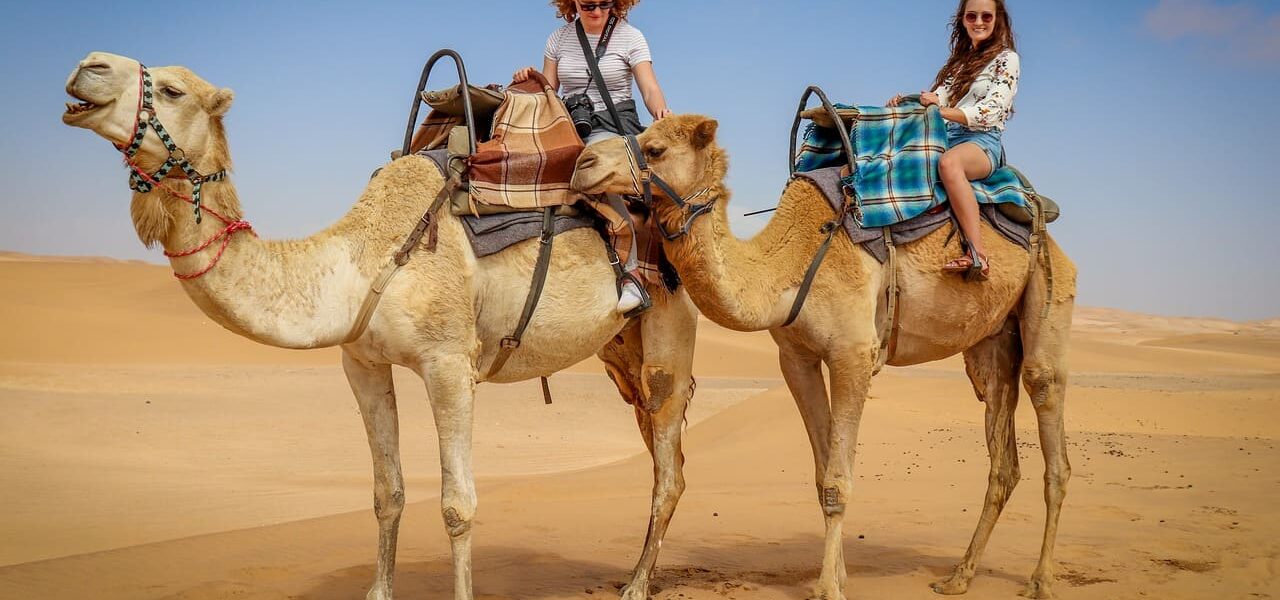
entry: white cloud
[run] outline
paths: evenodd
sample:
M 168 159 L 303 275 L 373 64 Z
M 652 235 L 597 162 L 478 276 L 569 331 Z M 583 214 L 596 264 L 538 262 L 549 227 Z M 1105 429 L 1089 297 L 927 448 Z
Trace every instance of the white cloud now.
M 1144 21 L 1147 28 L 1158 37 L 1171 41 L 1185 38 L 1198 40 L 1232 58 L 1269 62 L 1280 62 L 1280 12 L 1273 10 L 1265 11 L 1256 4 L 1249 2 L 1222 3 L 1211 0 L 1160 0 L 1145 16 Z

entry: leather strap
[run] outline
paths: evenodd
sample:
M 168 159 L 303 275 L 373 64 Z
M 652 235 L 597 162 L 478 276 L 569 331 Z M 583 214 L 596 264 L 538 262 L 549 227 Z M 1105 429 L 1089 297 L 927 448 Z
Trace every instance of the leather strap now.
M 429 252 L 435 252 L 438 240 L 438 222 L 434 215 L 444 203 L 459 186 L 457 182 L 448 179 L 430 206 L 423 214 L 414 230 L 410 233 L 402 246 L 375 279 L 363 302 L 351 329 L 342 343 L 352 343 L 361 337 L 366 329 L 373 313 L 380 301 L 382 294 L 398 270 L 410 260 L 412 251 L 426 234 L 427 238 L 425 249 Z
M 889 359 L 896 344 L 898 317 L 898 304 L 899 290 L 897 274 L 897 268 L 896 246 L 893 239 L 890 227 L 883 227 L 882 232 L 887 251 L 887 259 L 885 267 L 887 271 L 886 302 L 886 309 L 881 321 L 878 325 L 878 333 L 880 337 L 880 347 L 877 357 L 877 363 L 872 375 L 879 372 Z
M 628 133 L 624 128 L 620 117 L 609 93 L 598 65 L 596 54 L 592 52 L 584 29 L 580 20 L 575 22 L 577 35 L 592 76 L 594 82 L 619 133 L 624 134 Z M 601 39 L 602 44 L 607 44 L 608 40 L 605 36 L 611 36 L 613 27 L 616 22 L 616 16 L 611 15 L 609 23 Z M 605 46 L 601 45 L 596 51 L 602 53 Z
M 824 224 L 820 230 L 827 234 L 806 272 L 790 312 L 782 327 L 786 327 L 792 324 L 800 313 L 817 272 L 822 263 L 834 237 L 839 228 L 839 224 L 844 213 L 843 211 L 835 220 Z
M 499 350 L 486 376 L 491 378 L 500 371 L 516 348 L 520 346 L 522 337 L 538 304 L 548 271 L 554 237 L 554 215 L 555 207 L 548 207 L 544 209 L 542 234 L 539 239 L 540 247 L 530 289 L 519 321 L 513 333 L 502 339 Z M 549 399 L 549 391 L 544 387 L 545 394 Z

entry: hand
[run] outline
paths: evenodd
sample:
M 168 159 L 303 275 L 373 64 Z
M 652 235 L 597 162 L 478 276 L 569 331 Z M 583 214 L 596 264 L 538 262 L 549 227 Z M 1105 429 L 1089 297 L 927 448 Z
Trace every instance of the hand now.
M 668 108 L 664 108 L 657 113 L 654 117 L 655 122 L 670 116 L 674 113 Z
M 515 71 L 512 77 L 512 83 L 520 83 L 529 79 L 531 73 L 535 70 L 533 66 L 528 66 Z
M 931 105 L 940 105 L 939 99 L 938 95 L 932 92 L 921 92 L 919 101 L 921 105 L 927 107 Z
M 901 94 L 897 94 L 889 100 L 886 104 L 886 106 L 893 107 L 900 105 L 903 100 L 904 96 Z

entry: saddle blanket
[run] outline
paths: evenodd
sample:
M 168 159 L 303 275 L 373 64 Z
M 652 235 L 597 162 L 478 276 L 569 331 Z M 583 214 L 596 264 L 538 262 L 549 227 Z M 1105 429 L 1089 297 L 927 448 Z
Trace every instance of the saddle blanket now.
M 541 209 L 532 211 L 505 213 L 478 216 L 468 215 L 461 217 L 466 234 L 477 257 L 482 257 L 494 254 L 524 240 L 535 238 L 541 236 L 543 216 Z M 594 227 L 595 221 L 590 215 L 585 214 L 577 216 L 559 215 L 554 216 L 554 231 L 556 235 L 574 229 L 585 227 Z M 444 166 L 447 159 L 447 149 L 440 149 L 418 152 L 418 154 L 432 161 L 442 174 L 446 172 Z
M 905 222 L 947 201 L 945 189 L 938 177 L 938 161 L 947 148 L 946 128 L 938 108 L 909 103 L 895 107 L 835 105 L 843 109 L 855 108 L 857 112 L 850 131 L 855 163 L 852 173 L 841 180 L 855 199 L 856 216 L 863 227 L 883 227 Z M 810 123 L 805 130 L 803 144 L 795 159 L 797 173 L 846 164 L 839 135 L 836 130 Z M 1013 169 L 1006 166 L 996 170 L 986 179 L 972 182 L 979 203 L 983 205 L 1007 203 L 1027 206 L 1032 191 L 1024 187 Z
M 888 227 L 895 244 L 908 243 L 922 238 L 942 227 L 952 220 L 949 207 L 940 207 Z M 884 227 L 865 227 L 857 221 L 853 215 L 848 215 L 844 220 L 844 227 L 852 242 L 862 248 L 882 263 L 887 260 L 888 250 L 883 240 Z M 1030 225 L 1020 224 L 1010 219 L 996 209 L 994 204 L 981 204 L 979 213 L 992 227 L 1004 237 L 1026 249 L 1030 249 Z M 843 181 L 840 175 L 842 165 L 801 172 L 796 175 L 809 180 L 822 191 L 833 210 L 838 211 L 843 203 Z

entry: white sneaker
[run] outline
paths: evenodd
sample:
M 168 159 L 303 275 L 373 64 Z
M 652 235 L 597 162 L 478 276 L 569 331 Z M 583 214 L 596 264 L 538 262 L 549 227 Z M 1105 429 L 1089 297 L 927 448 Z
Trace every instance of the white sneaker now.
M 621 313 L 626 313 L 640 306 L 644 301 L 643 293 L 632 280 L 628 278 L 623 282 L 620 294 L 619 301 L 617 305 L 617 311 Z

